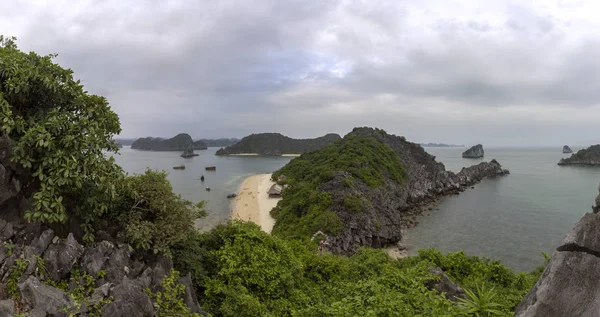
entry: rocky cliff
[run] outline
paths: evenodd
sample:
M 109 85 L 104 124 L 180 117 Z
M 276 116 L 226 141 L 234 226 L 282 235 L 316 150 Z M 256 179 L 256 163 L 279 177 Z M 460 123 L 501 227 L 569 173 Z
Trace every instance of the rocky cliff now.
M 153 261 L 141 262 L 130 246 L 104 241 L 84 247 L 70 234 L 64 240 L 55 235 L 53 231 L 37 224 L 17 225 L 0 220 L 0 316 L 14 316 L 19 313 L 28 316 L 109 316 L 114 317 L 155 316 L 154 296 L 149 296 L 148 292 L 153 293 L 165 291 L 161 282 L 169 274 L 173 266 L 169 258 L 157 257 Z M 184 303 L 193 312 L 205 314 L 199 306 L 190 276 L 186 275 L 175 281 L 185 287 L 182 296 Z
M 526 317 L 600 316 L 600 232 L 597 228 L 600 228 L 600 193 L 596 198 L 592 213 L 587 213 L 583 217 L 567 235 L 551 257 L 541 277 L 533 288 L 525 297 L 516 310 L 515 316 Z
M 600 144 L 597 144 L 581 150 L 576 153 L 572 154 L 570 158 L 564 158 L 559 161 L 558 165 L 600 165 Z
M 131 144 L 131 149 L 145 150 L 152 151 L 183 151 L 192 146 L 194 150 L 204 150 L 208 148 L 205 143 L 201 141 L 193 141 L 190 135 L 185 133 L 181 133 L 169 139 L 157 138 L 149 137 L 137 139 L 136 141 Z
M 387 134 L 382 130 L 367 128 L 356 128 L 340 141 L 321 150 L 306 154 L 293 160 L 273 176 L 284 175 L 296 182 L 297 187 L 312 181 L 308 178 L 322 177 L 322 181 L 309 185 L 316 186 L 319 193 L 326 193 L 327 198 L 320 198 L 315 204 L 321 204 L 328 199 L 332 201 L 325 209 L 334 213 L 341 222 L 341 228 L 334 230 L 329 239 L 329 249 L 336 253 L 351 254 L 359 246 L 382 247 L 398 243 L 402 239 L 401 229 L 417 224 L 414 215 L 421 213 L 424 206 L 446 195 L 458 193 L 487 177 L 494 177 L 508 174 L 497 161 L 485 162 L 463 169 L 458 173 L 446 171 L 444 165 L 438 162 L 419 145 L 407 141 L 402 137 Z M 275 211 L 277 222 L 273 232 L 277 233 L 286 224 L 293 226 L 300 220 L 293 217 L 311 214 L 312 205 L 306 206 L 306 201 L 302 202 L 303 206 L 296 206 L 293 200 L 297 193 L 292 189 L 279 204 L 279 214 Z M 294 215 L 285 214 L 288 207 Z M 333 222 L 333 216 L 328 218 L 327 222 Z M 322 162 L 329 162 L 325 166 Z
M 563 148 L 562 153 L 568 154 L 569 153 L 573 153 L 572 149 L 567 145 L 564 145 Z
M 235 144 L 217 151 L 215 155 L 225 155 L 251 153 L 268 156 L 278 156 L 284 154 L 299 154 L 319 149 L 342 138 L 336 134 L 330 134 L 314 139 L 293 139 L 278 133 L 262 133 L 260 134 L 253 134 L 245 137 Z
M 483 146 L 480 144 L 478 144 L 474 146 L 462 153 L 462 157 L 465 158 L 482 158 L 484 157 L 484 153 Z

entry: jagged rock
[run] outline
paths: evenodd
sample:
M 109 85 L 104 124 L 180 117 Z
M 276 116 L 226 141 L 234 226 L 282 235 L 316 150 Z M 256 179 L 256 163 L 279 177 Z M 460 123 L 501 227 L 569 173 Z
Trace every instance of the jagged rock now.
M 72 269 L 82 256 L 83 252 L 83 247 L 77 242 L 72 234 L 69 234 L 64 242 L 59 239 L 58 243 L 49 245 L 44 255 L 47 272 L 52 280 L 57 281 L 64 279 L 68 276 Z
M 238 142 L 228 147 L 219 149 L 215 155 L 226 155 L 252 153 L 267 156 L 280 156 L 283 154 L 299 154 L 319 149 L 336 141 L 342 138 L 338 134 L 328 134 L 324 136 L 313 139 L 293 139 L 278 133 L 260 133 L 250 135 L 245 137 Z
M 199 155 L 200 154 L 195 154 L 194 151 L 193 147 L 189 146 L 191 147 L 186 148 L 186 149 L 181 156 L 181 157 L 186 158 L 194 157 Z
M 149 297 L 144 291 L 144 287 L 140 282 L 131 280 L 126 277 L 124 277 L 122 282 L 113 289 L 112 294 L 115 300 L 104 307 L 102 314 L 103 317 L 138 317 L 153 316 L 154 311 L 152 303 Z
M 25 251 L 25 257 L 28 258 L 32 255 L 40 256 L 44 253 L 52 241 L 54 236 L 54 233 L 52 229 L 48 229 L 43 231 L 41 235 L 37 237 L 35 237 L 30 246 L 27 247 Z
M 569 153 L 573 153 L 573 152 L 569 146 L 565 145 L 563 147 L 562 153 L 568 154 Z
M 566 236 L 557 250 L 551 257 L 543 273 L 533 288 L 524 298 L 516 310 L 515 315 L 519 317 L 554 316 L 597 316 L 600 309 L 600 234 L 598 230 L 600 223 L 600 214 L 587 213 L 582 218 Z
M 107 241 L 103 241 L 93 246 L 88 247 L 83 256 L 82 263 L 83 269 L 89 274 L 93 276 L 97 276 L 97 273 L 103 268 L 105 263 L 114 249 L 115 245 Z
M 192 283 L 191 276 L 189 273 L 185 276 L 180 278 L 177 282 L 185 286 L 184 302 L 190 309 L 191 313 L 207 314 L 201 308 L 197 299 L 196 293 L 194 289 Z
M 600 210 L 600 193 L 595 197 L 595 203 L 596 205 L 592 207 L 592 209 L 594 213 L 598 213 Z M 598 187 L 599 193 L 600 191 L 600 186 L 599 184 L 599 189 Z
M 8 240 L 13 237 L 14 233 L 13 227 L 12 223 L 8 223 L 1 219 L 0 220 L 0 240 Z
M 102 299 L 110 297 L 110 293 L 111 289 L 115 286 L 111 283 L 106 283 L 101 286 L 97 288 L 94 290 L 89 302 L 92 305 L 96 303 Z
M 425 285 L 430 289 L 435 290 L 441 294 L 443 293 L 445 297 L 451 300 L 455 300 L 460 297 L 464 297 L 465 292 L 460 286 L 452 281 L 445 273 L 441 268 L 437 267 L 429 268 L 429 272 L 434 275 L 441 278 L 437 281 L 430 281 Z
M 465 158 L 482 158 L 484 157 L 484 153 L 483 146 L 480 144 L 478 144 L 470 148 L 466 151 L 462 153 L 462 157 Z
M 19 291 L 22 297 L 23 302 L 28 306 L 56 316 L 63 316 L 67 315 L 63 312 L 62 308 L 74 305 L 73 304 L 73 300 L 61 290 L 41 283 L 35 276 L 29 276 L 24 282 L 18 285 Z
M 123 277 L 128 275 L 126 271 L 127 265 L 129 264 L 131 253 L 129 246 L 125 245 L 118 245 L 110 254 L 107 261 L 102 267 L 106 273 L 105 281 L 113 283 L 117 283 L 123 279 Z
M 14 316 L 15 311 L 14 308 L 15 304 L 13 300 L 12 299 L 9 299 L 5 300 L 0 300 L 0 317 L 10 317 Z
M 572 154 L 569 158 L 563 158 L 559 161 L 558 165 L 594 165 L 592 166 L 600 165 L 600 144 L 591 146 L 586 149 L 581 150 L 576 153 Z

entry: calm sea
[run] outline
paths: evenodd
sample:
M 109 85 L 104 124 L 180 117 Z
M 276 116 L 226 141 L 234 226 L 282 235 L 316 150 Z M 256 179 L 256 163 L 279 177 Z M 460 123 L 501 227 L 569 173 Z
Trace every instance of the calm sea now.
M 564 236 L 581 217 L 585 213 L 590 211 L 600 182 L 600 168 L 574 167 L 563 167 L 556 165 L 561 157 L 568 156 L 561 153 L 562 147 L 551 148 L 485 148 L 486 161 L 495 158 L 512 173 L 508 176 L 484 181 L 460 195 L 444 198 L 436 210 L 432 210 L 422 217 L 418 226 L 406 232 L 406 241 L 410 251 L 414 253 L 417 249 L 432 247 L 447 251 L 463 250 L 469 254 L 484 256 L 500 260 L 514 269 L 529 270 L 542 263 L 541 251 L 551 253 Z M 230 211 L 227 194 L 235 191 L 246 177 L 258 173 L 270 173 L 285 165 L 292 158 L 286 157 L 219 157 L 214 155 L 216 148 L 195 152 L 201 155 L 190 159 L 179 158 L 179 152 L 152 152 L 132 150 L 125 146 L 114 159 L 129 173 L 142 173 L 147 168 L 166 170 L 175 192 L 192 201 L 206 200 L 210 215 L 198 223 L 198 228 L 207 229 L 228 219 Z M 483 160 L 461 159 L 462 148 L 425 148 L 439 161 L 445 164 L 447 169 L 457 172 L 463 167 L 479 163 Z M 205 171 L 204 166 L 218 166 L 215 172 Z M 186 170 L 173 170 L 172 166 L 185 164 Z M 199 179 L 201 175 L 206 176 L 203 184 Z M 212 191 L 205 191 L 207 185 Z

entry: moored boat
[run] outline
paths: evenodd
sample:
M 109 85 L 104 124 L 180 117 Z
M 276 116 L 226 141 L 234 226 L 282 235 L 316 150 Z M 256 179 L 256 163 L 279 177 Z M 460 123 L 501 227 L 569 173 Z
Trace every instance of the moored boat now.
M 232 194 L 228 194 L 227 197 L 228 198 L 234 198 L 238 195 L 235 193 L 230 193 Z
M 216 166 L 209 166 L 204 168 L 206 169 L 204 170 L 211 171 L 216 171 Z
M 206 191 L 210 191 L 210 187 L 206 187 Z
M 185 168 L 185 166 L 184 165 L 180 165 L 178 166 L 174 166 L 173 169 L 178 170 L 184 170 Z

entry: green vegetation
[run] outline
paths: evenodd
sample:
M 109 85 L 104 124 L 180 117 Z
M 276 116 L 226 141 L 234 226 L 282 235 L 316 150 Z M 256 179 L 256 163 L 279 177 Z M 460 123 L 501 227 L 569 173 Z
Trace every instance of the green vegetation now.
M 24 273 L 29 263 L 26 259 L 16 259 L 15 262 L 11 268 L 10 271 L 7 283 L 8 296 L 15 300 L 20 300 L 21 298 L 17 288 L 19 279 Z
M 179 272 L 172 269 L 169 275 L 162 279 L 161 284 L 163 291 L 159 291 L 154 294 L 147 288 L 146 292 L 151 298 L 155 299 L 155 306 L 157 310 L 154 316 L 159 317 L 169 317 L 173 316 L 186 317 L 199 317 L 200 315 L 195 313 L 191 313 L 189 308 L 184 304 L 183 296 L 185 293 L 185 286 L 177 282 L 179 276 Z
M 324 136 L 312 139 L 293 139 L 278 133 L 260 133 L 258 134 L 252 134 L 243 138 L 236 143 L 224 149 L 218 151 L 216 155 L 224 155 L 246 153 L 256 153 L 264 155 L 299 154 L 319 149 L 332 143 L 341 137 L 336 134 L 328 134 Z
M 344 206 L 348 212 L 353 213 L 360 213 L 364 212 L 365 206 L 365 204 L 362 199 L 361 199 L 359 194 L 355 195 L 346 195 L 343 202 Z
M 539 276 L 532 273 L 515 273 L 497 262 L 481 258 L 467 256 L 461 252 L 444 255 L 434 250 L 423 250 L 418 256 L 400 260 L 393 260 L 380 250 L 366 248 L 349 257 L 326 254 L 318 256 L 315 244 L 307 244 L 294 240 L 288 240 L 266 234 L 257 225 L 235 221 L 194 237 L 195 242 L 175 253 L 176 265 L 186 264 L 177 269 L 196 272 L 193 279 L 196 289 L 203 295 L 199 296 L 202 306 L 216 316 L 477 316 L 468 304 L 451 302 L 436 292 L 425 288 L 425 282 L 437 279 L 427 270 L 433 266 L 441 266 L 452 279 L 471 291 L 484 312 L 492 308 L 501 312 L 501 316 L 510 316 L 519 301 L 533 285 Z

